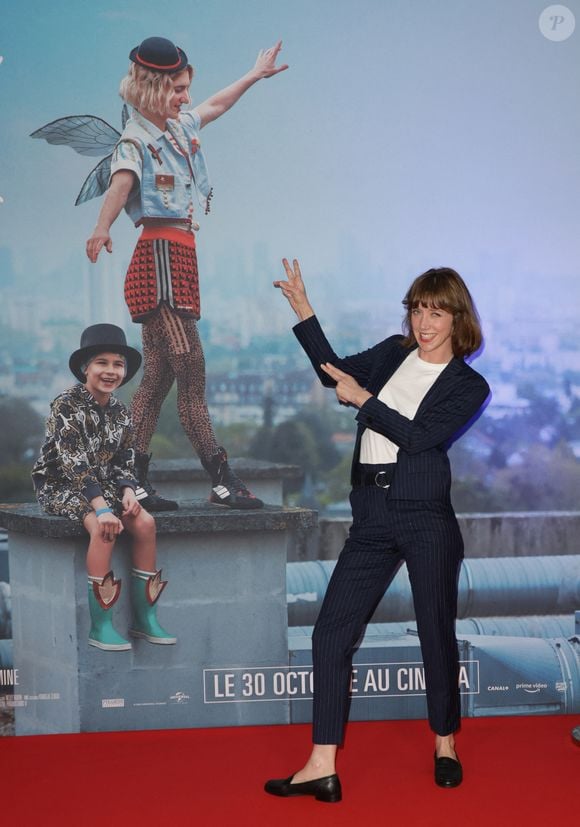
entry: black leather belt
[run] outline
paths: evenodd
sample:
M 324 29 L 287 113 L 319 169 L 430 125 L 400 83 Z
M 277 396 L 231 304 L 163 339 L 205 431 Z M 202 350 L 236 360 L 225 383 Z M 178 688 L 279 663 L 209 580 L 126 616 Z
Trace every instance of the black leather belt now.
M 356 467 L 353 476 L 353 487 L 374 486 L 387 489 L 392 482 L 396 465 L 394 462 L 393 464 L 379 466 L 360 465 Z

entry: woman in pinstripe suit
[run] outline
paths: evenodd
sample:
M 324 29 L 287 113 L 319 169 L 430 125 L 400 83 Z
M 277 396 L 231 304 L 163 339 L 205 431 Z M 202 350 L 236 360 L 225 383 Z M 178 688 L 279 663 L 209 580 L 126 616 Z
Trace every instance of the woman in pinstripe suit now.
M 490 391 L 486 381 L 463 360 L 481 347 L 482 335 L 476 309 L 461 276 L 450 268 L 431 269 L 414 280 L 403 301 L 405 309 L 404 336 L 392 336 L 364 352 L 344 358 L 337 357 L 324 334 L 309 303 L 297 260 L 291 265 L 284 259 L 286 280 L 275 281 L 300 320 L 293 330 L 324 386 L 335 388 L 339 402 L 356 408 L 358 428 L 351 475 L 353 524 L 330 581 L 313 635 L 314 697 L 313 712 L 313 750 L 303 769 L 288 778 L 267 781 L 265 791 L 279 796 L 312 795 L 319 800 L 331 802 L 341 800 L 341 788 L 335 765 L 337 746 L 342 742 L 347 715 L 352 656 L 356 642 L 401 562 L 407 562 L 425 670 L 429 723 L 435 734 L 435 783 L 446 788 L 460 785 L 463 772 L 455 751 L 454 733 L 459 727 L 458 653 L 455 632 L 458 572 L 463 553 L 463 543 L 450 499 L 451 478 L 447 447 L 478 413 Z

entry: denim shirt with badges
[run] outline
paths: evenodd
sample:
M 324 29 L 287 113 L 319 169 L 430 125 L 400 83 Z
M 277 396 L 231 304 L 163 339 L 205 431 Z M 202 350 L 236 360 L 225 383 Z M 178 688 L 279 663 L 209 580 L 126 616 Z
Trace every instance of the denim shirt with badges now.
M 197 199 L 207 214 L 212 193 L 207 168 L 199 142 L 200 117 L 194 110 L 181 113 L 178 120 L 168 120 L 166 132 L 162 131 L 136 111 L 129 120 L 114 151 L 111 163 L 111 178 L 115 172 L 125 169 L 134 172 L 138 179 L 130 194 L 124 208 L 137 227 L 146 219 L 165 219 L 170 221 L 191 220 L 193 212 L 193 190 L 197 195 Z M 172 136 L 184 152 L 180 151 L 171 141 Z

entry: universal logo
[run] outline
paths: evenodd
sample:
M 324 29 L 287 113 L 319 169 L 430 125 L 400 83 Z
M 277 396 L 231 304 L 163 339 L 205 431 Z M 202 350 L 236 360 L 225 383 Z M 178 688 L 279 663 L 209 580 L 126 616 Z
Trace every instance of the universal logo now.
M 174 695 L 170 696 L 170 700 L 174 703 L 181 704 L 187 703 L 191 697 L 184 692 L 178 691 Z
M 102 708 L 123 708 L 125 705 L 125 698 L 113 698 L 111 699 L 102 699 Z

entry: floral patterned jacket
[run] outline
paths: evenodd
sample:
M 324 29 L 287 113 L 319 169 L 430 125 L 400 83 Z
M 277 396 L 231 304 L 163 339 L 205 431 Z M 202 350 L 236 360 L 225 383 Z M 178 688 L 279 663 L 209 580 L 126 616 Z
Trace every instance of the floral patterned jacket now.
M 137 488 L 137 482 L 134 473 L 135 452 L 132 446 L 132 431 L 130 414 L 126 406 L 112 395 L 106 407 L 99 405 L 84 385 L 78 384 L 58 396 L 52 403 L 50 416 L 47 421 L 45 441 L 32 471 L 33 482 L 37 490 L 48 482 L 67 488 L 84 497 L 89 501 L 103 493 L 101 483 L 106 481 L 115 483 L 119 488 L 126 487 Z

